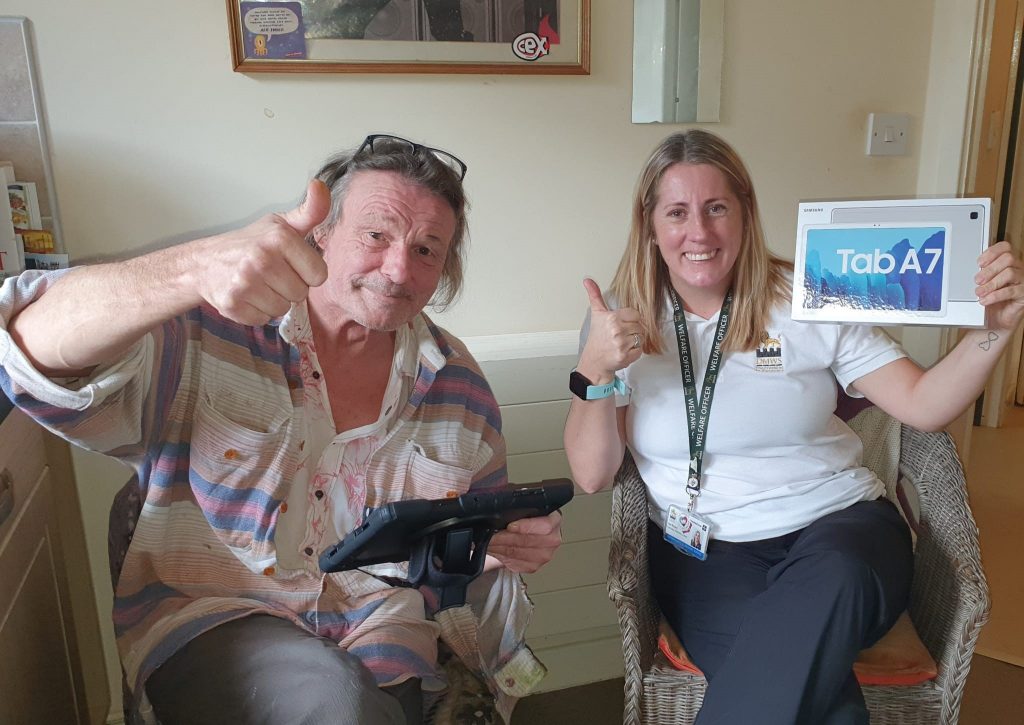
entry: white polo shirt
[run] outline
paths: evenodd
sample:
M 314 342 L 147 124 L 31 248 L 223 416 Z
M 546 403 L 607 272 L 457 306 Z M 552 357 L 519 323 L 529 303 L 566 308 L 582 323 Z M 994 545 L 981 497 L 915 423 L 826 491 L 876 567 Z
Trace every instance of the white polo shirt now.
M 862 446 L 859 437 L 835 415 L 837 382 L 848 392 L 856 379 L 906 355 L 899 346 L 876 327 L 797 322 L 790 319 L 788 304 L 776 308 L 759 350 L 724 355 L 712 403 L 705 448 L 701 493 L 694 509 L 712 524 L 712 538 L 733 541 L 750 541 L 779 536 L 799 529 L 825 515 L 883 494 L 884 486 L 871 471 L 861 465 Z M 666 294 L 666 311 L 661 329 L 665 353 L 655 356 L 645 355 L 619 373 L 631 390 L 628 398 L 619 398 L 618 405 L 627 405 L 626 441 L 647 487 L 652 520 L 664 529 L 669 505 L 687 506 L 688 498 L 685 490 L 690 456 L 680 364 L 670 302 Z M 687 328 L 699 394 L 719 316 L 706 320 L 687 312 Z

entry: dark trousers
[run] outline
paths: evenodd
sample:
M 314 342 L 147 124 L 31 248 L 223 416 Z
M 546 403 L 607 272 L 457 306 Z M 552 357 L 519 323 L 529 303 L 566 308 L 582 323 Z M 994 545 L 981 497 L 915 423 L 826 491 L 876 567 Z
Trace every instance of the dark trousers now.
M 869 720 L 863 697 L 851 669 L 859 651 L 883 637 L 907 606 L 913 563 L 910 533 L 895 507 L 885 499 L 860 503 L 824 517 L 801 530 L 774 539 L 737 543 L 712 540 L 704 563 L 681 553 L 663 539 L 663 532 L 653 524 L 649 527 L 650 570 L 654 593 L 663 614 L 709 682 L 697 725 L 865 725 Z
M 330 640 L 315 636 L 284 619 L 266 615 L 254 615 L 222 624 L 192 640 L 151 675 L 145 687 L 155 713 L 162 725 L 336 725 L 344 722 L 362 725 L 410 725 L 422 722 L 422 697 L 419 678 L 408 680 L 392 688 L 378 688 L 370 671 L 355 657 Z

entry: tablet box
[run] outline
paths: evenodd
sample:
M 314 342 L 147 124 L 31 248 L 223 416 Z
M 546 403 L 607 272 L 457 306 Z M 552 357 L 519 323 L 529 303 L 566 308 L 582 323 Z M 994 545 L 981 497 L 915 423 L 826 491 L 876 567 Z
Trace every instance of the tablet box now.
M 932 325 L 973 327 L 984 327 L 985 313 L 975 294 L 978 255 L 988 246 L 991 204 L 989 198 L 861 201 L 804 202 L 799 205 L 792 308 L 793 320 L 856 323 L 883 325 Z

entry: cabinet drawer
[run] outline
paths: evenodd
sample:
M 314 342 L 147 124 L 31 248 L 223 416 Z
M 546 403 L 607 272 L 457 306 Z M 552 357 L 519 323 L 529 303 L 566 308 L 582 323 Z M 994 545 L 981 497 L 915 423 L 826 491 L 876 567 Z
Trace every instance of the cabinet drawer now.
M 2 529 L 3 535 L 0 539 L 0 581 L 6 586 L 0 587 L 0 621 L 1 623 L 17 592 L 16 582 L 20 580 L 24 569 L 39 541 L 42 531 L 48 538 L 54 524 L 52 503 L 49 499 L 51 489 L 49 469 L 45 468 L 18 503 L 15 513 L 7 520 Z
M 0 709 L 0 724 L 56 723 L 74 725 L 79 722 L 72 665 L 60 591 L 56 543 L 53 536 L 53 516 L 48 470 L 46 468 L 25 499 L 12 536 L 0 550 L 0 605 Z
M 32 488 L 37 481 L 46 463 L 43 430 L 20 411 L 14 409 L 0 425 L 0 549 L 10 534 L 13 522 L 17 519 Z

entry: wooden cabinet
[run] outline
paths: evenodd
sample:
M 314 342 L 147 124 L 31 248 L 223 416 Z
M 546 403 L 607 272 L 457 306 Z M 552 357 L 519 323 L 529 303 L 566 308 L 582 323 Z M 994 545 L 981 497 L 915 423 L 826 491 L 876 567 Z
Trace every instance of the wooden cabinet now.
M 92 725 L 105 721 L 109 703 L 94 597 L 85 556 L 83 531 L 66 447 L 17 410 L 0 423 L 0 725 Z

